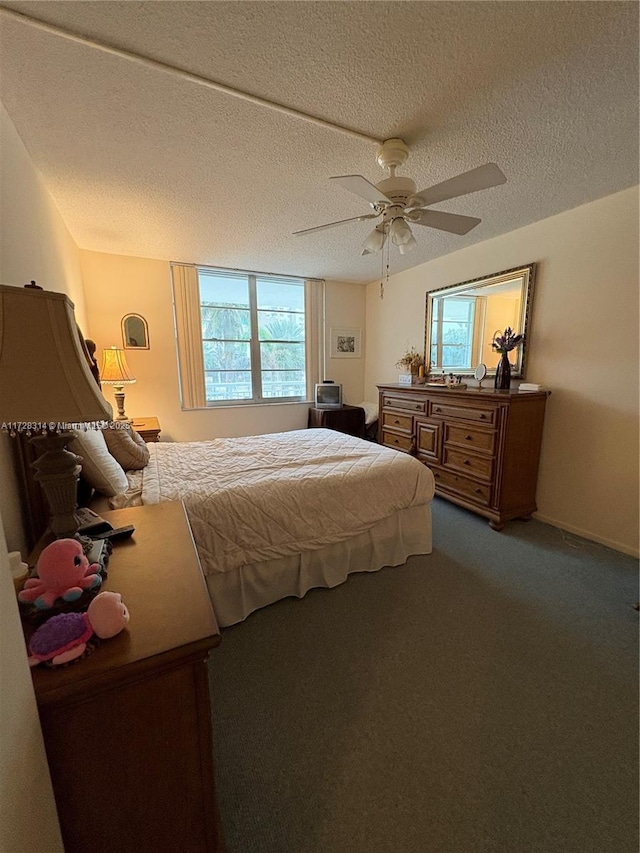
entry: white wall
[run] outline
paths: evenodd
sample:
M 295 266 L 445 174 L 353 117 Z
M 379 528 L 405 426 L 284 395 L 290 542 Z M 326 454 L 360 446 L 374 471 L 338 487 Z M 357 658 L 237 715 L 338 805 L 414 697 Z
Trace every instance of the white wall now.
M 126 313 L 138 313 L 146 318 L 149 328 L 150 350 L 126 350 L 127 361 L 137 381 L 126 388 L 126 413 L 131 417 L 158 416 L 162 429 L 161 439 L 185 441 L 238 436 L 306 428 L 309 404 L 280 404 L 264 406 L 241 406 L 182 412 L 180 405 L 169 262 L 82 251 L 81 257 L 90 335 L 97 343 L 99 357 L 103 348 L 113 345 L 122 346 L 121 321 Z M 325 300 L 325 327 L 332 323 L 350 327 L 364 328 L 366 290 L 365 286 L 327 281 Z M 344 383 L 345 402 L 358 403 L 363 400 L 364 356 L 359 359 L 331 359 L 325 372 L 327 377 Z M 104 388 L 105 397 L 113 402 L 110 389 Z
M 8 565 L 5 535 L 11 550 L 20 550 L 24 543 L 20 510 L 7 436 L 0 433 L 0 850 L 9 853 L 28 850 L 37 853 L 56 853 L 62 846 L 20 622 L 15 594 Z M 75 303 L 78 317 L 85 321 L 78 251 L 4 108 L 0 105 L 0 184 L 2 188 L 0 215 L 0 282 L 19 286 L 33 279 L 48 289 L 67 292 Z
M 62 846 L 40 726 L 15 597 L 15 591 L 11 577 L 0 516 L 0 850 L 4 853 L 21 853 L 26 850 L 35 853 L 55 853 L 63 850 Z
M 325 317 L 326 352 L 324 375 L 320 378 L 332 380 L 343 385 L 344 402 L 354 406 L 364 401 L 365 351 L 366 342 L 365 323 L 366 288 L 361 285 L 329 281 L 326 284 Z M 361 330 L 362 358 L 331 357 L 331 328 L 353 328 Z
M 537 498 L 540 519 L 627 553 L 638 554 L 638 188 L 632 188 L 392 276 L 381 302 L 375 282 L 367 287 L 367 335 L 365 392 L 370 398 L 377 382 L 397 381 L 394 363 L 408 344 L 421 348 L 424 337 L 425 296 L 428 291 L 535 261 L 538 265 L 528 352 L 527 380 L 544 384 L 552 391 L 547 407 Z

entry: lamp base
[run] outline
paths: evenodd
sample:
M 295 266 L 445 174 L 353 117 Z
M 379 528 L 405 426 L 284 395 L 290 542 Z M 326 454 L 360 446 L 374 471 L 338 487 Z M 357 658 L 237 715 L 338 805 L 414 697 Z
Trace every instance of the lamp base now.
M 122 386 L 114 386 L 114 395 L 118 412 L 116 419 L 118 421 L 125 421 L 129 423 L 130 419 L 126 417 L 124 406 L 125 394 Z
M 74 438 L 74 433 L 69 431 L 32 437 L 31 441 L 39 455 L 33 465 L 35 472 L 34 479 L 40 483 L 47 498 L 51 512 L 51 529 L 57 538 L 74 537 L 78 526 L 75 511 L 77 504 L 77 484 L 81 468 L 81 458 L 67 449 L 66 445 Z

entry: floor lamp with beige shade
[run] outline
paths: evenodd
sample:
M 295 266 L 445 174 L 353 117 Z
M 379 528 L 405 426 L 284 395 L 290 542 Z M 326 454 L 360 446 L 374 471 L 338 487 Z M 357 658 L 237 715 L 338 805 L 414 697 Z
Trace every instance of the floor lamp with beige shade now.
M 65 294 L 42 290 L 33 283 L 22 288 L 0 284 L 0 428 L 13 434 L 26 431 L 39 456 L 34 463 L 35 479 L 42 486 L 51 510 L 51 529 L 58 538 L 73 535 L 78 527 L 75 514 L 81 458 L 67 449 L 66 445 L 74 438 L 72 425 L 110 421 L 111 413 L 90 370 L 88 355 L 74 315 L 74 305 Z

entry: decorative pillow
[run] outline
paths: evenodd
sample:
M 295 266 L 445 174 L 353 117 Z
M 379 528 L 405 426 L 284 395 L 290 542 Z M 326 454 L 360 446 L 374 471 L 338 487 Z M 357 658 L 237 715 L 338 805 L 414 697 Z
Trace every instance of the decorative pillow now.
M 105 429 L 103 433 L 108 450 L 122 467 L 125 471 L 143 469 L 149 462 L 149 449 L 141 436 L 131 428 L 130 424 L 115 422 Z
M 75 437 L 69 444 L 70 450 L 82 457 L 82 473 L 85 480 L 98 492 L 109 497 L 125 492 L 128 486 L 127 478 L 121 466 L 111 454 L 107 448 L 102 430 L 96 429 L 75 429 Z

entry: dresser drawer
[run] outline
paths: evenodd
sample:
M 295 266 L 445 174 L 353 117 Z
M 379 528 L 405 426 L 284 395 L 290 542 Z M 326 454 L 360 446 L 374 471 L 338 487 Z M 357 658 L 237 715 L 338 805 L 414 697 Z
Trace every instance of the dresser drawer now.
M 382 402 L 383 408 L 390 408 L 417 413 L 424 413 L 426 409 L 426 400 L 422 400 L 384 394 Z
M 496 409 L 485 407 L 473 407 L 458 405 L 452 402 L 441 402 L 432 400 L 431 403 L 430 415 L 451 419 L 466 420 L 475 421 L 493 425 L 496 418 Z
M 382 435 L 382 443 L 387 446 L 407 452 L 411 450 L 413 441 L 411 436 L 396 434 L 383 430 Z
M 445 446 L 443 456 L 443 463 L 445 467 L 465 473 L 473 474 L 486 480 L 490 480 L 492 475 L 493 463 L 492 457 L 477 455 L 460 450 Z
M 442 423 L 437 421 L 422 421 L 418 420 L 416 423 L 416 450 L 418 457 L 424 461 L 431 462 L 440 462 L 440 451 L 442 444 Z
M 491 484 L 478 482 L 442 469 L 432 469 L 435 481 L 436 489 L 451 492 L 463 496 L 477 504 L 484 506 L 488 506 L 490 502 L 491 492 Z
M 453 444 L 463 447 L 468 447 L 481 452 L 486 452 L 490 454 L 494 452 L 496 433 L 489 430 L 478 429 L 472 426 L 462 425 L 455 423 L 447 423 L 445 426 L 445 441 L 449 444 Z
M 383 427 L 389 427 L 400 430 L 404 430 L 410 433 L 412 429 L 413 420 L 411 415 L 404 415 L 387 412 L 383 412 L 382 421 L 383 423 Z

